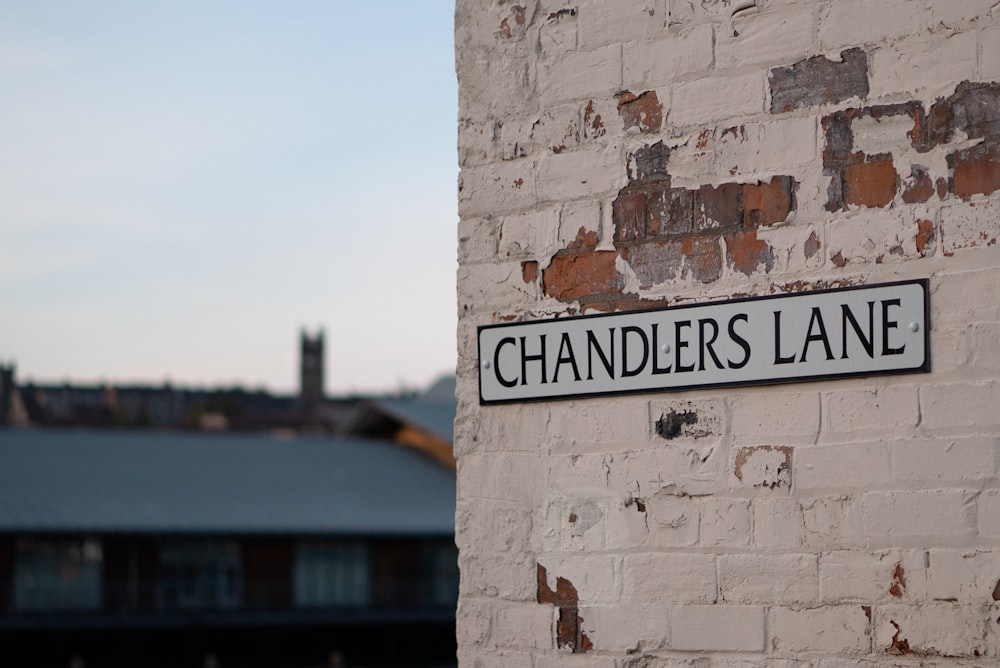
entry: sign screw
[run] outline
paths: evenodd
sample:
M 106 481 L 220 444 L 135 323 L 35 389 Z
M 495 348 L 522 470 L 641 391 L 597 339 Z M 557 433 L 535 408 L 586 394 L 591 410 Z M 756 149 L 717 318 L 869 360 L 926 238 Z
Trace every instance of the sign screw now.
M 671 349 L 669 344 L 663 344 L 661 348 L 663 353 L 669 353 Z
M 915 322 L 911 322 L 909 327 L 912 332 L 916 332 L 918 331 L 920 327 L 919 323 Z
M 482 365 L 484 369 L 489 369 L 491 365 L 489 360 L 484 360 L 486 361 L 483 361 Z

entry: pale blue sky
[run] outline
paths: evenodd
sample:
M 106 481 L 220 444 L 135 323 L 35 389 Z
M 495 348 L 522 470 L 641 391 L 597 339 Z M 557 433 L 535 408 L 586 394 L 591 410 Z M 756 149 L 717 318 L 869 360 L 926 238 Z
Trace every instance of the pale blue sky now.
M 0 349 L 0 361 L 16 361 L 19 379 L 231 385 L 290 391 L 296 387 L 299 328 L 326 328 L 328 392 L 337 393 L 421 386 L 455 367 L 456 109 L 451 0 L 356 2 L 328 0 L 94 0 L 9 0 L 0 4 Z

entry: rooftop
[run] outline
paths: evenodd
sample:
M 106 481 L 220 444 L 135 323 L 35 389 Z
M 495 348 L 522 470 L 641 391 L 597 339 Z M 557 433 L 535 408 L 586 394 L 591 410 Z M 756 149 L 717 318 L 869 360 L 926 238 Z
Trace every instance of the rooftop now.
M 109 430 L 0 428 L 0 532 L 285 534 L 415 536 L 453 534 L 455 498 L 455 475 L 417 452 L 385 441 L 304 437 L 281 439 L 264 435 Z

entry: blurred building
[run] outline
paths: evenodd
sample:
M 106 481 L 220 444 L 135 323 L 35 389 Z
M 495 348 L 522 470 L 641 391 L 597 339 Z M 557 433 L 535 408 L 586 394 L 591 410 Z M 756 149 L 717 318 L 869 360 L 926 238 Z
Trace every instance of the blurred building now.
M 368 413 L 373 401 L 406 402 L 417 397 L 416 393 L 379 397 L 346 396 L 332 397 L 325 395 L 325 334 L 321 329 L 314 337 L 301 331 L 299 343 L 299 387 L 297 395 L 273 394 L 264 389 L 176 387 L 169 383 L 149 385 L 18 383 L 14 364 L 0 365 L 0 425 L 81 426 L 116 428 L 229 431 L 261 431 L 325 434 L 358 434 L 356 426 L 363 422 L 361 415 Z M 451 391 L 441 404 L 446 414 L 443 419 L 451 423 L 455 414 L 454 377 L 449 375 L 442 381 Z M 446 447 L 450 453 L 450 435 Z
M 76 658 L 91 666 L 196 666 L 208 661 L 220 666 L 373 665 L 439 666 L 455 664 L 454 621 L 458 587 L 457 556 L 454 542 L 455 480 L 453 471 L 412 448 L 381 440 L 112 430 L 0 428 L 0 665 L 67 666 Z

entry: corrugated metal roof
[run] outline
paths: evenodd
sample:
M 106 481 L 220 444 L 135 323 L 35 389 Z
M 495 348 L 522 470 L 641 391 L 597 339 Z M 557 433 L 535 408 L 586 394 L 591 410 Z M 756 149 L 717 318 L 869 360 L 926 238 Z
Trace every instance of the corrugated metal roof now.
M 262 435 L 210 435 L 140 431 L 66 430 L 0 428 L 0 531 L 187 533 L 405 535 L 445 535 L 453 533 L 455 506 L 455 475 L 411 450 L 380 441 L 315 438 L 279 439 Z

